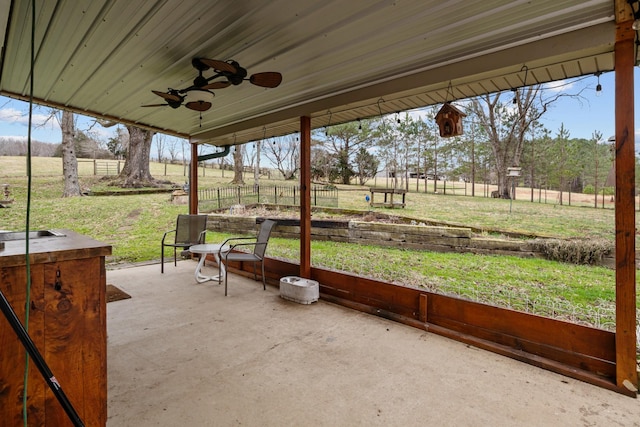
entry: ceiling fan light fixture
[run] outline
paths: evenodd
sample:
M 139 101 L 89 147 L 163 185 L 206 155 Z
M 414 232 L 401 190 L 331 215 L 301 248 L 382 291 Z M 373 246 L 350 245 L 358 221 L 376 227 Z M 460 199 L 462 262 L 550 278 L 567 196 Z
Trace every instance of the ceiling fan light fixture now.
M 186 98 L 189 102 L 193 101 L 212 102 L 215 96 L 214 93 L 207 90 L 203 90 L 195 89 L 196 90 L 189 91 L 186 96 Z

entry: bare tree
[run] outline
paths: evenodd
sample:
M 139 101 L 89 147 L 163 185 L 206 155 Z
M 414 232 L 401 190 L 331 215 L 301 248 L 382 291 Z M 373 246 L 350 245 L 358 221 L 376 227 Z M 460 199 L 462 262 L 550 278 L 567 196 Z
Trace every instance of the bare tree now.
M 178 139 L 176 138 L 170 138 L 167 144 L 167 152 L 168 152 L 171 163 L 173 163 L 177 160 L 178 152 Z
M 151 145 L 152 139 L 154 135 L 153 131 L 147 130 L 131 125 L 126 126 L 129 133 L 129 145 L 127 155 L 123 169 L 118 177 L 119 185 L 124 188 L 154 187 L 158 186 L 161 182 L 154 179 L 151 175 L 149 166 Z
M 317 181 L 322 180 L 329 182 L 333 182 L 339 175 L 337 168 L 337 159 L 320 144 L 316 144 L 311 146 L 311 173 L 312 179 Z
M 510 103 L 501 102 L 504 93 L 488 94 L 481 96 L 470 103 L 470 107 L 475 114 L 486 132 L 491 145 L 496 168 L 495 172 L 498 180 L 498 192 L 504 197 L 508 197 L 509 193 L 507 175 L 507 168 L 519 166 L 524 146 L 525 134 L 532 124 L 538 121 L 548 110 L 551 104 L 564 96 L 579 98 L 580 94 L 573 95 L 560 93 L 545 98 L 541 89 L 541 84 L 517 89 L 513 91 L 513 97 Z
M 26 138 L 6 137 L 0 137 L 0 155 L 5 156 L 22 156 L 26 155 Z
M 62 135 L 62 142 L 60 146 L 60 153 L 62 158 L 63 166 L 64 187 L 62 197 L 67 197 L 82 196 L 78 175 L 78 168 L 77 161 L 78 151 L 82 152 L 86 155 L 91 154 L 95 159 L 99 153 L 101 158 L 109 154 L 103 145 L 94 137 L 90 136 L 91 129 L 95 125 L 102 122 L 96 121 L 84 132 L 77 129 L 75 122 L 73 113 L 65 110 L 50 109 L 48 117 L 41 126 L 53 119 L 57 121 L 60 127 Z M 116 123 L 109 122 L 109 126 Z
M 252 147 L 254 149 L 249 149 L 247 144 L 244 146 L 243 155 L 243 160 L 244 170 L 250 169 L 253 170 L 253 184 L 254 188 L 259 187 L 260 163 L 261 148 L 261 144 L 258 140 L 258 142 L 253 142 Z
M 378 149 L 378 156 L 384 165 L 386 187 L 389 185 L 389 178 L 392 177 L 392 184 L 393 188 L 398 188 L 397 183 L 400 157 L 398 153 L 398 145 L 394 127 L 383 122 L 377 127 L 376 142 Z
M 20 137 L 0 137 L 0 156 L 25 156 L 27 152 L 27 147 L 26 138 Z M 58 149 L 60 144 L 49 143 L 33 140 L 31 142 L 31 151 L 33 156 L 44 157 L 53 157 Z
M 278 171 L 282 174 L 285 180 L 294 179 L 299 169 L 299 142 L 295 140 L 293 136 L 288 136 L 275 141 L 271 144 L 268 143 L 264 144 L 264 151 L 265 157 L 273 163 Z
M 164 181 L 153 178 L 150 172 L 150 159 L 151 145 L 155 132 L 150 130 L 144 129 L 131 125 L 125 125 L 129 135 L 127 152 L 124 166 L 119 175 L 112 181 L 111 185 L 116 185 L 125 188 L 158 187 L 167 184 L 172 184 L 168 181 Z M 98 121 L 104 127 L 116 126 L 117 122 L 105 121 Z
M 59 144 L 45 143 L 41 142 L 32 140 L 32 155 L 39 157 L 53 157 Z
M 358 120 L 360 121 L 346 123 L 329 127 L 324 131 L 324 137 L 320 135 L 318 139 L 328 151 L 336 158 L 337 164 L 337 171 L 342 184 L 351 184 L 351 179 L 355 174 L 353 167 L 353 159 L 359 147 L 364 144 L 372 144 L 374 139 L 373 130 L 374 121 L 370 120 Z
M 243 166 L 246 167 L 248 166 L 249 169 L 254 169 L 254 166 L 256 158 L 256 149 L 252 150 L 248 148 L 248 145 L 245 145 L 243 151 Z M 252 147 L 255 148 L 255 142 Z
M 156 134 L 155 137 L 155 141 L 157 157 L 158 162 L 162 163 L 164 156 L 164 152 L 167 144 L 166 139 L 166 135 L 162 134 Z
M 245 183 L 243 179 L 243 145 L 236 145 L 234 149 L 233 157 L 234 161 L 234 177 L 230 184 L 244 185 Z
M 62 150 L 63 175 L 64 179 L 64 187 L 62 197 L 69 197 L 82 196 L 78 176 L 78 168 L 74 140 L 75 127 L 74 122 L 74 116 L 72 112 L 63 110 L 61 114 L 60 126 L 62 133 L 62 142 L 61 146 Z
M 126 133 L 120 125 L 116 129 L 116 135 L 110 138 L 107 142 L 107 146 L 108 150 L 112 153 L 115 158 L 120 159 L 124 158 L 129 146 L 129 136 L 127 131 Z
M 64 186 L 62 197 L 74 197 L 83 195 L 80 186 L 78 176 L 78 170 L 75 143 L 75 134 L 76 130 L 73 113 L 65 110 L 50 109 L 49 114 L 43 125 L 54 118 L 59 124 L 62 134 L 61 153 L 62 157 Z
M 221 171 L 222 175 L 222 178 L 224 178 L 224 172 L 226 168 L 227 164 L 227 161 L 225 157 L 220 157 L 218 160 L 219 167 Z

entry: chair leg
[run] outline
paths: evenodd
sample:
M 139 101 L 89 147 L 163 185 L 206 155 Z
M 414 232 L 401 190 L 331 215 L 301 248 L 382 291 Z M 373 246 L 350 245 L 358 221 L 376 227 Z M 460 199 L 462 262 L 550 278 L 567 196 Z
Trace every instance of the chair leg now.
M 164 273 L 164 245 L 161 244 L 161 274 Z
M 266 290 L 266 282 L 265 278 L 264 263 L 264 258 L 261 262 L 262 272 L 263 290 Z
M 225 266 L 224 285 L 225 283 L 225 296 L 227 296 L 227 272 L 228 266 Z
M 177 249 L 174 245 L 174 266 L 177 266 Z

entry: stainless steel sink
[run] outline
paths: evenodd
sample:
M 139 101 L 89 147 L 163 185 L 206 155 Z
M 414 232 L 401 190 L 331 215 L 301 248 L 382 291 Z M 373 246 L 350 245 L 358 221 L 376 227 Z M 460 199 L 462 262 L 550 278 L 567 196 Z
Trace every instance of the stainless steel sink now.
M 66 236 L 62 233 L 51 230 L 37 230 L 35 231 L 29 231 L 29 239 L 35 239 L 49 237 L 59 237 Z M 21 240 L 25 240 L 26 234 L 24 231 L 14 232 L 10 231 L 8 232 L 0 232 L 0 242 L 9 241 Z

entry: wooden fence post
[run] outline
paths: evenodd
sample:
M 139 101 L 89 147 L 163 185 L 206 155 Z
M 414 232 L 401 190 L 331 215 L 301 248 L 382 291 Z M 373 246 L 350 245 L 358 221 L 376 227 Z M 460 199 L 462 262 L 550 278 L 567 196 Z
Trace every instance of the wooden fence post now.
M 616 378 L 617 386 L 634 394 L 638 392 L 638 377 L 636 363 L 636 284 L 635 244 L 635 201 L 634 188 L 635 184 L 634 123 L 634 88 L 635 44 L 636 32 L 632 27 L 634 20 L 626 1 L 618 0 L 615 5 L 623 12 L 617 18 L 617 24 L 615 48 L 615 188 L 616 294 Z

